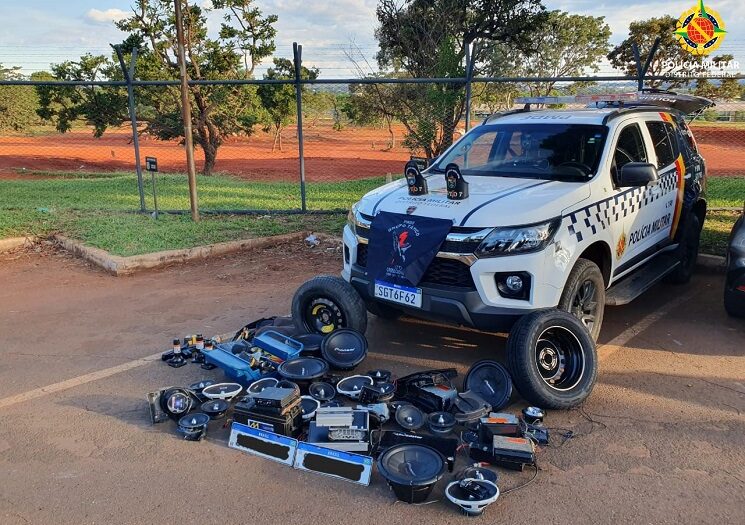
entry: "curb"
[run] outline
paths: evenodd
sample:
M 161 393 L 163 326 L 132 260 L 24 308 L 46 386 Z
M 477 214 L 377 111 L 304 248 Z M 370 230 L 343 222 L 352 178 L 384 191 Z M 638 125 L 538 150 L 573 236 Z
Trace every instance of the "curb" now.
M 725 273 L 726 269 L 726 258 L 721 256 L 700 253 L 697 258 L 696 264 L 697 268 L 707 273 Z
M 101 249 L 87 246 L 80 242 L 61 235 L 55 235 L 53 239 L 60 247 L 116 276 L 130 275 L 144 270 L 161 268 L 176 263 L 180 263 L 233 253 L 239 251 L 255 249 L 295 241 L 301 241 L 307 236 L 307 232 L 296 232 L 288 234 L 226 242 L 178 250 L 171 250 L 127 257 L 113 255 Z
M 10 238 L 0 239 L 0 253 L 11 251 L 20 247 L 30 246 L 38 242 L 38 237 L 33 236 L 31 237 L 14 237 Z

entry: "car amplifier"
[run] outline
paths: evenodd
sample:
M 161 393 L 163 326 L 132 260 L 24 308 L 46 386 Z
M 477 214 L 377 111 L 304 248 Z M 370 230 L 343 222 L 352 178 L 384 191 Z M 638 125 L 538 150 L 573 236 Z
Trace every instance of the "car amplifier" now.
M 295 389 L 290 388 L 268 387 L 262 390 L 261 392 L 253 394 L 252 398 L 257 407 L 276 408 L 282 409 L 291 404 L 299 398 L 298 391 Z
M 529 439 L 518 437 L 494 436 L 491 445 L 475 443 L 471 443 L 469 449 L 469 455 L 474 461 L 485 462 L 508 469 L 522 471 L 525 465 L 535 465 L 535 447 L 532 441 Z
M 268 414 L 262 411 L 257 410 L 254 405 L 245 403 L 237 403 L 234 409 L 233 416 L 233 421 L 255 429 L 292 437 L 297 437 L 300 433 L 302 429 L 302 412 L 299 401 L 290 407 L 284 414 Z
M 501 436 L 520 437 L 522 436 L 518 417 L 512 414 L 506 413 L 490 413 L 488 417 L 483 417 L 479 419 L 479 438 L 481 443 L 488 443 L 492 442 L 494 436 Z

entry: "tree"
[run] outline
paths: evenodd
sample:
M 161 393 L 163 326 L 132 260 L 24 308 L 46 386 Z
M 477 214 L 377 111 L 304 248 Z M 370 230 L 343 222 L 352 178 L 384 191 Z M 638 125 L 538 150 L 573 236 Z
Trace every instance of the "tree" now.
M 711 99 L 717 98 L 718 94 L 718 86 L 715 86 L 709 79 L 705 78 L 698 78 L 696 81 L 696 86 L 693 92 L 696 96 L 699 96 Z
M 36 113 L 39 104 L 38 97 L 34 89 L 27 86 L 0 86 L 0 130 L 18 132 L 26 131 L 30 127 L 40 121 Z M 24 79 L 19 67 L 5 67 L 0 63 L 0 80 L 20 80 Z
M 252 0 L 212 0 L 210 9 L 186 4 L 183 11 L 187 76 L 192 80 L 250 79 L 257 65 L 274 51 L 276 15 L 263 16 Z M 250 135 L 259 121 L 262 111 L 255 87 L 244 85 L 201 85 L 190 85 L 193 138 L 203 151 L 205 160 L 202 172 L 207 176 L 212 173 L 220 146 L 228 136 L 241 134 Z M 173 80 L 179 78 L 175 18 L 173 14 L 173 0 L 136 0 L 130 17 L 115 23 L 119 29 L 130 34 L 121 45 L 128 61 L 134 48 L 139 49 L 135 75 L 142 80 Z M 96 135 L 102 134 L 108 126 L 117 125 L 127 119 L 125 91 L 121 88 L 84 88 L 61 86 L 49 86 L 40 91 L 42 116 L 54 121 L 60 131 L 67 131 L 74 120 L 83 120 L 93 124 Z M 143 132 L 162 140 L 184 139 L 179 86 L 149 86 L 137 89 L 138 117 L 145 124 Z M 86 55 L 76 62 L 66 62 L 53 67 L 54 76 L 62 80 L 123 79 L 116 57 Z M 207 29 L 207 13 L 216 10 L 224 15 L 217 36 L 209 37 Z
M 261 84 L 258 89 L 258 94 L 266 113 L 266 131 L 272 131 L 274 136 L 272 152 L 278 147 L 282 152 L 282 131 L 291 121 L 296 112 L 296 92 L 293 84 Z M 294 62 L 284 58 L 274 58 L 274 67 L 268 69 L 264 78 L 268 80 L 294 80 L 295 76 Z M 301 79 L 315 79 L 318 75 L 318 69 L 311 69 L 301 66 Z M 306 88 L 302 85 L 301 92 L 306 92 Z
M 352 123 L 358 126 L 368 126 L 385 125 L 389 137 L 386 149 L 390 150 L 396 147 L 395 133 L 393 128 L 394 114 L 387 108 L 386 101 L 392 98 L 390 91 L 395 87 L 390 84 L 383 85 L 379 84 L 350 84 L 350 95 L 343 106 L 342 111 Z
M 467 47 L 478 40 L 484 43 L 504 43 L 516 49 L 526 50 L 531 48 L 531 37 L 544 21 L 545 14 L 539 0 L 380 0 L 376 12 L 379 25 L 376 30 L 379 47 L 377 60 L 382 72 L 411 78 L 444 77 L 463 77 L 465 73 L 464 61 Z M 406 129 L 405 143 L 410 149 L 423 151 L 428 158 L 436 157 L 452 144 L 454 132 L 466 108 L 463 84 L 441 83 L 437 84 L 398 84 L 385 91 L 385 106 Z M 478 47 L 474 57 L 477 74 L 485 61 L 485 48 Z
M 743 90 L 737 78 L 729 77 L 721 80 L 716 93 L 717 98 L 726 101 L 730 101 L 738 99 L 742 96 Z M 731 54 L 726 54 L 722 55 L 719 55 L 712 58 L 713 63 L 719 68 L 724 68 L 726 65 L 734 60 L 734 56 Z
M 584 75 L 588 69 L 595 72 L 599 70 L 599 63 L 610 50 L 609 38 L 612 32 L 603 17 L 575 15 L 560 11 L 552 11 L 547 14 L 546 26 L 548 30 L 534 32 L 533 40 L 534 48 L 531 53 L 518 55 L 512 53 L 516 76 L 557 77 L 567 77 Z M 528 84 L 530 96 L 548 96 L 556 85 L 556 80 L 533 82 Z
M 660 37 L 660 44 L 647 72 L 647 76 L 689 76 L 703 71 L 701 56 L 693 55 L 682 48 L 674 35 L 676 28 L 677 19 L 670 15 L 644 20 L 631 22 L 629 26 L 629 36 L 612 50 L 607 57 L 614 67 L 623 71 L 630 76 L 637 76 L 637 68 L 632 48 L 633 42 L 638 45 L 643 66 L 656 38 Z M 646 86 L 659 89 L 666 81 L 670 88 L 681 86 L 688 81 L 684 78 L 667 81 L 657 80 L 646 80 Z

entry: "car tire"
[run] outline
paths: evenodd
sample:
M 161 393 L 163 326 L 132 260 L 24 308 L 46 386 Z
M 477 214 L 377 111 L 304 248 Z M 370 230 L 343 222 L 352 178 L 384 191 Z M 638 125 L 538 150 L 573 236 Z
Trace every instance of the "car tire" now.
M 679 246 L 674 253 L 680 263 L 665 278 L 665 282 L 672 284 L 684 284 L 689 282 L 694 272 L 699 249 L 701 231 L 702 227 L 701 222 L 697 215 L 691 213 L 685 225 L 685 231 L 681 238 Z
M 591 260 L 580 258 L 571 271 L 564 287 L 558 307 L 559 309 L 570 313 L 580 320 L 592 337 L 593 341 L 597 341 L 602 326 L 605 304 L 605 281 L 598 265 Z
M 366 303 L 367 311 L 375 316 L 385 320 L 393 320 L 397 319 L 403 315 L 403 311 L 389 305 L 371 301 Z
M 367 327 L 367 313 L 364 302 L 353 286 L 340 277 L 332 276 L 318 276 L 307 281 L 298 288 L 292 300 L 292 317 L 299 330 L 310 333 L 328 334 L 339 328 L 350 328 L 364 334 Z
M 508 338 L 507 345 L 508 364 L 514 384 L 519 392 L 529 403 L 543 408 L 566 409 L 578 406 L 590 395 L 597 377 L 597 359 L 596 345 L 582 323 L 573 315 L 557 309 L 534 312 L 523 317 L 516 323 Z
M 726 311 L 730 316 L 738 318 L 745 318 L 745 294 L 725 288 L 724 295 L 724 306 Z

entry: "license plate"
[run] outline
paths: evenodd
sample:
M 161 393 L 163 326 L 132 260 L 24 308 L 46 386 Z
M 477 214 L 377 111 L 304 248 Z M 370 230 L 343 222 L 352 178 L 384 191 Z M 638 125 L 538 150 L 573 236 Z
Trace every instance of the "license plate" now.
M 421 309 L 422 303 L 422 291 L 418 288 L 412 288 L 379 281 L 375 281 L 374 297 Z

